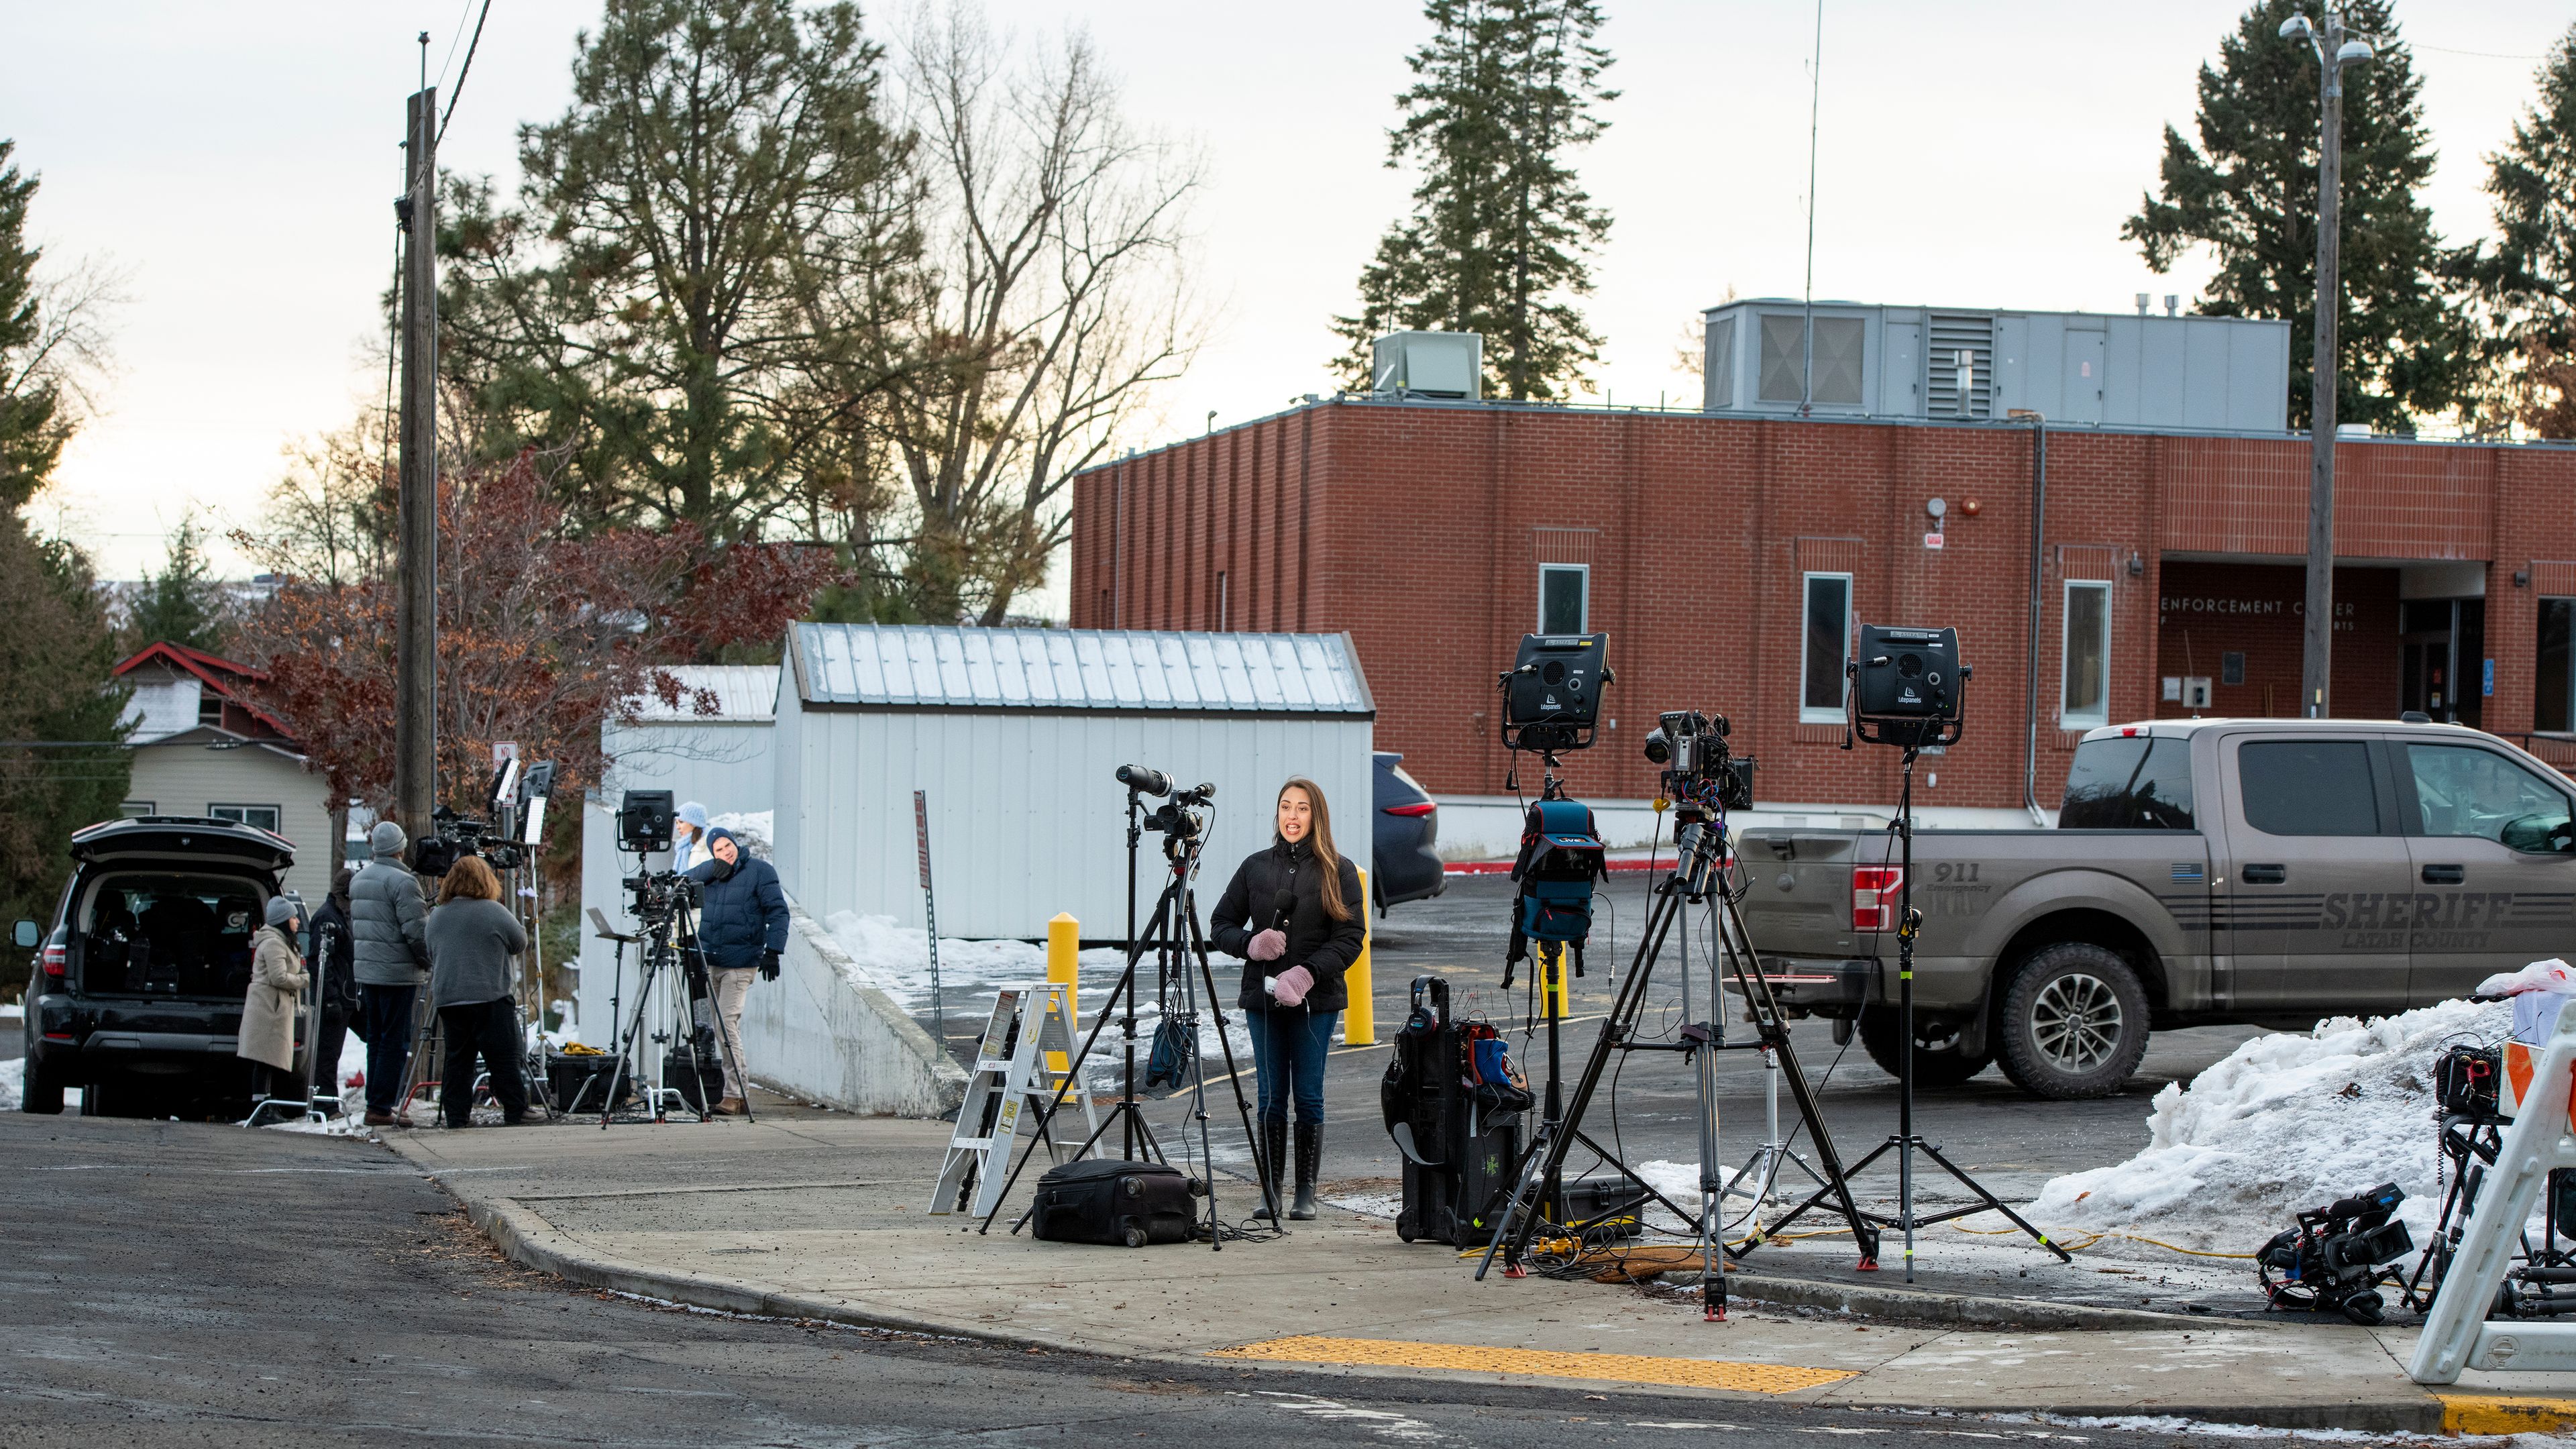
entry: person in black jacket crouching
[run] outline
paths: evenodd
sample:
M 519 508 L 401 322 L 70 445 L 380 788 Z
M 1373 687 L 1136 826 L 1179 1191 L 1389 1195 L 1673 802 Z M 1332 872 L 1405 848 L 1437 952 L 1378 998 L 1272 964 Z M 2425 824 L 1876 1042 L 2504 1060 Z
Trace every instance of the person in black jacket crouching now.
M 1212 941 L 1219 949 L 1246 960 L 1238 1005 L 1245 1010 L 1256 1063 L 1262 1144 L 1274 1188 L 1282 1180 L 1291 1097 L 1297 1106 L 1294 1220 L 1315 1218 L 1315 1183 L 1320 1170 L 1324 1066 L 1338 1013 L 1348 1004 L 1344 974 L 1363 946 L 1366 928 L 1358 868 L 1334 849 L 1325 795 L 1313 781 L 1301 777 L 1288 780 L 1279 791 L 1275 842 L 1242 862 L 1212 915 Z
M 747 1107 L 740 1029 L 741 1015 L 754 971 L 774 981 L 787 943 L 791 918 L 777 874 L 769 863 L 747 854 L 729 831 L 718 827 L 706 832 L 708 859 L 686 872 L 702 884 L 697 940 L 710 974 L 710 986 L 724 1043 L 725 1097 L 713 1108 L 713 1115 L 742 1115 Z

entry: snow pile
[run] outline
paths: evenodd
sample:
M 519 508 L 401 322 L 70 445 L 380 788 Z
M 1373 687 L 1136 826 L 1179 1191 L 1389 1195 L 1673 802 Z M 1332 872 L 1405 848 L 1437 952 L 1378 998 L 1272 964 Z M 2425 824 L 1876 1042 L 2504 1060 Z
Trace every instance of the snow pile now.
M 2055 1236 L 2078 1231 L 2128 1231 L 2201 1251 L 2249 1252 L 2294 1220 L 2296 1212 L 2393 1179 L 2409 1195 L 2400 1212 L 2418 1242 L 2425 1241 L 2439 1209 L 2441 1161 L 2435 1139 L 2434 1065 L 2444 1048 L 2461 1041 L 2499 1042 L 2510 1028 L 2511 1006 L 2456 1000 L 2366 1022 L 2347 1017 L 2325 1021 L 2308 1034 L 2282 1033 L 2253 1038 L 2184 1087 L 2169 1083 L 2152 1101 L 2149 1148 L 2121 1164 L 2051 1179 L 2025 1214 Z
M 710 815 L 708 826 L 727 830 L 756 858 L 767 859 L 772 856 L 774 839 L 774 810 L 753 812 L 728 812 Z
M 0 1061 L 0 1111 L 14 1111 L 19 1109 L 22 1099 L 25 1063 L 23 1058 Z
M 931 975 L 927 932 L 895 923 L 892 917 L 840 911 L 825 918 L 825 929 L 854 965 L 853 984 L 883 991 L 916 1016 L 931 1009 Z M 943 1007 L 953 1030 L 980 1029 L 1001 987 L 1046 980 L 1045 948 L 1018 940 L 968 940 L 942 937 L 938 945 Z M 1084 1014 L 1077 1026 L 1077 1043 L 1107 1003 L 1125 965 L 1125 953 L 1113 946 L 1082 950 L 1077 957 L 1077 1005 Z M 1239 961 L 1220 955 L 1210 956 L 1217 987 L 1227 995 L 1228 1034 L 1239 1066 L 1250 1066 L 1250 1038 L 1230 996 L 1239 982 Z M 1139 965 L 1137 1012 L 1140 1065 L 1161 1017 L 1152 961 Z M 1200 1001 L 1199 1036 L 1213 1079 L 1225 1071 L 1208 1002 Z M 1092 1056 L 1086 1077 L 1097 1080 L 1104 1069 L 1121 1060 L 1112 1045 L 1121 1039 L 1121 1028 L 1113 1023 Z

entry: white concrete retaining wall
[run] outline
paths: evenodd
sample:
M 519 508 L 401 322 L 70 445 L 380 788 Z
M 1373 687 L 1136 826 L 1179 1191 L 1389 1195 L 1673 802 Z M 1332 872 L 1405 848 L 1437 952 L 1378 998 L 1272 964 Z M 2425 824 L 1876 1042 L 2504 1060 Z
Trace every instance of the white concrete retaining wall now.
M 797 1096 L 852 1112 L 926 1118 L 953 1117 L 962 1099 L 967 1076 L 889 996 L 851 980 L 848 958 L 816 921 L 792 901 L 793 925 L 778 981 L 754 981 L 743 1016 L 744 1051 L 752 1077 Z

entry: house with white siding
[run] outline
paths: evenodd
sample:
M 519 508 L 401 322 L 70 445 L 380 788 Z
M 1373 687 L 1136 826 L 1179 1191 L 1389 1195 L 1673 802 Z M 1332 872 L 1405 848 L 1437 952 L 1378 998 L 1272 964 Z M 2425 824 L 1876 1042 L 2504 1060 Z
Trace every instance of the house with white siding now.
M 247 688 L 266 676 L 252 667 L 166 641 L 156 642 L 115 666 L 114 673 L 134 687 L 126 718 L 132 726 L 133 771 L 122 813 L 130 817 L 153 815 L 232 819 L 278 833 L 299 847 L 287 886 L 317 903 L 327 890 L 333 869 L 334 823 L 323 775 L 308 770 L 305 756 L 283 723 L 256 707 Z

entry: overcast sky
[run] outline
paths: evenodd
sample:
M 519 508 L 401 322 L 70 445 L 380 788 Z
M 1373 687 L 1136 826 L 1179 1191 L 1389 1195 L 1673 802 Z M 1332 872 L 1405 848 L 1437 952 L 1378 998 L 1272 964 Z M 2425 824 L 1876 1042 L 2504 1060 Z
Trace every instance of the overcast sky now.
M 379 300 L 391 269 L 403 98 L 418 82 L 417 30 L 430 30 L 429 67 L 452 83 L 477 0 L 235 5 L 0 1 L 10 55 L 0 128 L 43 181 L 30 225 L 53 263 L 96 258 L 125 269 L 131 301 L 114 319 L 119 372 L 34 517 L 93 548 L 107 577 L 135 577 L 191 509 L 217 528 L 252 518 L 289 442 L 341 425 L 384 388 Z M 1817 296 L 1953 306 L 2130 310 L 2135 292 L 2192 294 L 2206 267 L 2157 278 L 2117 232 L 2154 178 L 2164 123 L 2189 124 L 2196 71 L 2241 13 L 2237 0 L 2172 0 L 2148 6 L 1826 0 L 1815 266 Z M 1285 9 L 1142 0 L 992 0 L 996 22 L 1026 34 L 1080 24 L 1123 78 L 1134 118 L 1204 148 L 1212 181 L 1198 212 L 1202 286 L 1221 304 L 1213 339 L 1135 445 L 1267 413 L 1328 383 L 1329 323 L 1412 183 L 1381 165 L 1406 53 L 1425 32 L 1415 6 L 1393 0 L 1315 0 Z M 1711 0 L 1607 0 L 1611 129 L 1577 164 L 1615 222 L 1587 311 L 1607 342 L 1598 382 L 1616 404 L 1694 390 L 1673 355 L 1697 311 L 1726 295 L 1798 295 L 1804 262 L 1812 5 Z M 2400 0 L 2441 165 L 2427 199 L 2448 239 L 2488 233 L 2483 166 L 2529 98 L 2536 59 L 2576 16 L 2562 0 Z M 576 32 L 595 21 L 596 4 L 499 0 L 441 154 L 447 168 L 513 177 L 517 125 L 561 113 Z

